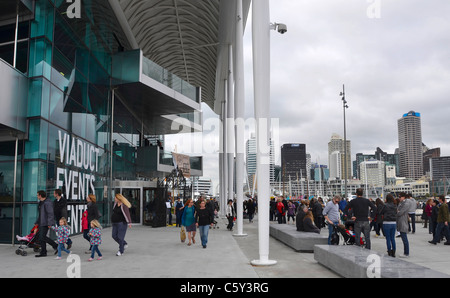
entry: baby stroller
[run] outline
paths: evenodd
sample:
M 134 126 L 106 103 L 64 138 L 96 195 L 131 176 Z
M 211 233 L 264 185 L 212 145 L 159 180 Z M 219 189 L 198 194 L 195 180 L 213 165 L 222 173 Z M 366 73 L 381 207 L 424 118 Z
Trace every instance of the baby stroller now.
M 354 223 L 352 222 L 347 221 L 345 225 L 346 226 L 340 225 L 335 225 L 335 231 L 339 233 L 343 240 L 343 245 L 354 245 L 356 242 L 356 238 L 353 232 Z M 363 237 L 361 237 L 360 240 L 360 246 L 364 246 L 365 244 Z
M 39 236 L 39 232 L 38 225 L 35 225 L 31 230 L 29 235 L 22 237 L 21 237 L 17 235 L 16 237 L 19 242 L 19 246 L 16 250 L 15 253 L 18 255 L 27 256 L 27 253 L 28 254 L 26 249 L 31 248 L 33 248 L 34 253 L 35 252 L 39 252 L 40 250 L 40 246 L 38 243 Z

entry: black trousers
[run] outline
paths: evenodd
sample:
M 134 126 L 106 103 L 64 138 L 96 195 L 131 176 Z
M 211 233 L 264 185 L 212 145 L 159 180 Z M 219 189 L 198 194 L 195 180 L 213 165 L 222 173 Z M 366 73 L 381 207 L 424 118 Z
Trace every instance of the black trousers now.
M 55 251 L 57 248 L 57 243 L 50 238 L 46 236 L 49 230 L 48 226 L 39 226 L 39 243 L 41 247 L 41 251 L 40 254 L 46 255 L 47 253 L 46 245 L 47 243 L 52 246 Z
M 231 230 L 233 227 L 234 222 L 234 218 L 235 217 L 231 216 L 226 217 L 228 218 L 228 224 L 227 229 Z

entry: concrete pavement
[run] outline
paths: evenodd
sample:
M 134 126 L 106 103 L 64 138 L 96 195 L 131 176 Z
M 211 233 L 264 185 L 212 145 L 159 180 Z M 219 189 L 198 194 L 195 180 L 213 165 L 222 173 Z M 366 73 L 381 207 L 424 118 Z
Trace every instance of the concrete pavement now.
M 100 249 L 104 260 L 88 262 L 89 255 L 84 253 L 89 247 L 88 243 L 81 235 L 73 236 L 72 256 L 68 257 L 63 251 L 61 260 L 54 260 L 53 254 L 43 258 L 35 258 L 31 248 L 25 257 L 14 254 L 17 246 L 0 245 L 0 278 L 43 277 L 72 277 L 93 278 L 97 277 L 110 278 L 124 277 L 153 278 L 280 278 L 335 278 L 339 276 L 316 262 L 312 253 L 299 253 L 273 238 L 270 238 L 270 259 L 278 261 L 275 266 L 252 266 L 249 262 L 259 258 L 257 227 L 257 216 L 252 224 L 244 219 L 244 229 L 245 237 L 236 237 L 226 229 L 226 219 L 219 219 L 219 229 L 210 229 L 208 247 L 203 250 L 198 232 L 196 236 L 196 244 L 189 246 L 179 240 L 179 228 L 173 227 L 154 228 L 146 226 L 134 226 L 127 231 L 126 239 L 129 245 L 123 256 L 114 256 L 119 247 L 111 237 L 111 228 L 104 228 Z M 450 247 L 442 244 L 432 245 L 427 242 L 431 239 L 427 229 L 422 228 L 422 224 L 418 222 L 415 234 L 409 234 L 411 257 L 406 260 L 450 275 Z M 372 249 L 385 254 L 385 239 L 375 238 L 372 231 Z M 401 252 L 403 247 L 401 239 L 397 237 L 397 255 Z M 52 249 L 48 247 L 49 254 Z M 321 233 L 327 233 L 326 229 Z

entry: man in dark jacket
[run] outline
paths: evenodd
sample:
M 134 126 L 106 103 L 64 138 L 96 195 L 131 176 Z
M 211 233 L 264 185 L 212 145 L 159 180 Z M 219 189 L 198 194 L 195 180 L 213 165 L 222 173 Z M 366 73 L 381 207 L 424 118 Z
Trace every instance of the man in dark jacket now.
M 361 232 L 363 232 L 365 239 L 367 249 L 371 249 L 370 234 L 370 221 L 371 221 L 369 208 L 374 213 L 376 213 L 377 208 L 371 201 L 363 197 L 363 189 L 359 187 L 356 191 L 356 198 L 349 202 L 344 210 L 344 213 L 347 213 L 348 209 L 352 209 L 353 213 L 352 220 L 356 221 L 354 228 L 356 245 L 360 245 L 360 236 Z
M 57 250 L 57 244 L 51 239 L 47 235 L 50 228 L 55 222 L 54 217 L 54 213 L 53 204 L 47 197 L 45 191 L 41 190 L 37 192 L 37 196 L 40 202 L 38 207 L 39 213 L 38 218 L 36 224 L 40 225 L 39 226 L 39 240 L 41 248 L 41 252 L 34 257 L 42 257 L 47 256 L 47 252 L 46 245 L 47 243 L 52 246 L 56 254 Z
M 437 245 L 435 244 L 440 241 L 441 237 L 441 233 L 443 233 L 447 241 L 443 244 L 448 245 L 450 245 L 450 234 L 448 224 L 450 220 L 448 206 L 446 203 L 445 197 L 443 195 L 439 196 L 439 203 L 440 205 L 438 213 L 436 230 L 432 241 L 429 241 L 429 243 Z
M 54 218 L 56 223 L 59 227 L 59 222 L 62 217 L 64 217 L 67 221 L 68 217 L 67 206 L 67 202 L 66 198 L 62 197 L 62 192 L 59 188 L 54 191 L 54 195 L 55 199 L 53 203 L 54 203 Z M 68 237 L 67 244 L 67 249 L 70 249 L 72 245 L 72 240 Z

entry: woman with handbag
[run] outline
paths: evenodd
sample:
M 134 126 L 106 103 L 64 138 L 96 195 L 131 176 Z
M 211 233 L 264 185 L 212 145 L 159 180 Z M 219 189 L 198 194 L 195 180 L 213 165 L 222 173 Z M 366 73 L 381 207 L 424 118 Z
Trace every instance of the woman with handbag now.
M 195 222 L 195 208 L 194 203 L 192 199 L 188 199 L 184 208 L 182 216 L 182 226 L 186 227 L 186 231 L 188 235 L 188 241 L 189 239 L 188 246 L 192 245 L 191 244 L 191 241 L 195 244 L 196 227 Z

